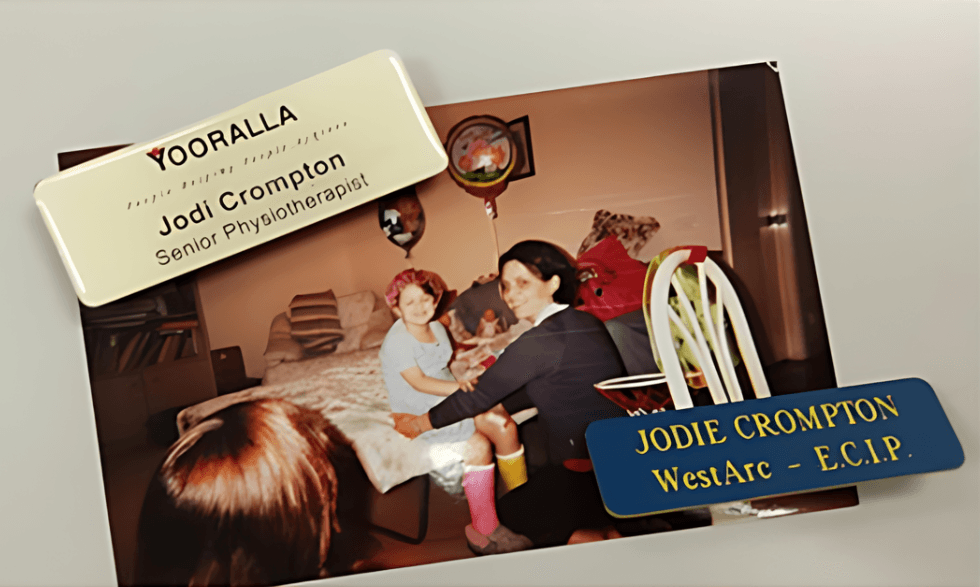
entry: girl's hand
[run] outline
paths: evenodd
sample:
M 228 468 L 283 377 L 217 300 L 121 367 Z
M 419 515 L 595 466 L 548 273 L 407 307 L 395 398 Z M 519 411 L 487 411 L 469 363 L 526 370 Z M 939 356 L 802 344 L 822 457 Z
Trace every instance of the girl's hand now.
M 466 381 L 459 381 L 460 389 L 466 392 L 472 392 L 475 388 L 476 383 L 477 385 L 478 379 L 474 378 Z

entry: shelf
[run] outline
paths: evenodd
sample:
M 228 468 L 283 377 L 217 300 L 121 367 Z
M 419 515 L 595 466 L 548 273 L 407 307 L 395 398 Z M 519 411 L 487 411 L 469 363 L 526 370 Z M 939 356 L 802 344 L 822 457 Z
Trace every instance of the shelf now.
M 157 324 L 175 321 L 197 318 L 197 312 L 185 312 L 183 313 L 135 318 L 131 321 L 125 322 L 114 322 L 104 319 L 87 322 L 83 322 L 83 329 L 88 330 L 114 330 L 118 331 L 155 329 Z M 129 324 L 138 320 L 141 324 Z M 122 323 L 131 325 L 119 325 Z
M 196 283 L 185 278 L 181 284 L 172 283 L 153 290 L 99 308 L 95 322 L 86 320 L 93 312 L 83 310 L 83 326 L 99 434 L 103 446 L 123 444 L 146 434 L 148 421 L 158 414 L 195 404 L 217 396 L 217 387 L 210 355 L 207 333 L 200 307 Z M 138 324 L 125 323 L 124 312 L 135 307 L 148 308 L 152 302 L 167 314 L 134 317 Z M 160 303 L 161 296 L 167 296 L 167 301 Z M 114 311 L 121 317 L 113 320 Z M 179 312 L 167 312 L 175 307 Z
M 79 304 L 98 432 L 101 450 L 110 452 L 137 440 L 146 438 L 148 421 L 157 414 L 217 397 L 217 388 L 210 356 L 210 349 L 195 276 L 190 273 L 108 304 L 93 308 Z M 62 170 L 116 149 L 116 147 L 78 152 L 59 157 L 59 166 Z M 160 330 L 168 322 L 186 322 L 183 326 Z M 193 344 L 193 353 L 186 347 Z

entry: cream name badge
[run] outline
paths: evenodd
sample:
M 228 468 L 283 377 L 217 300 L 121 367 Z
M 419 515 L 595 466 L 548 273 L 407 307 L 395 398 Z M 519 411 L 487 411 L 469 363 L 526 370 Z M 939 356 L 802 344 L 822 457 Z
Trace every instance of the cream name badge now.
M 155 141 L 129 147 L 72 168 L 38 183 L 34 196 L 81 302 L 92 307 L 107 303 L 273 239 L 444 171 L 448 158 L 396 53 L 378 51 Z

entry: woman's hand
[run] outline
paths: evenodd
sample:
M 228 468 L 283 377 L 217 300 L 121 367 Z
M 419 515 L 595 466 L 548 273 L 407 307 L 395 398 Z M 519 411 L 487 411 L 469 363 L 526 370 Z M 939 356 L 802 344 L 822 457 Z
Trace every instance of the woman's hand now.
M 393 413 L 392 417 L 394 421 L 394 427 L 397 432 L 410 439 L 416 438 L 421 433 L 416 431 L 417 427 L 413 425 L 413 421 L 417 416 L 412 414 L 398 413 Z
M 426 414 L 418 416 L 410 414 L 400 413 L 392 413 L 392 417 L 394 421 L 394 427 L 397 432 L 410 439 L 413 439 L 425 432 L 433 429 Z

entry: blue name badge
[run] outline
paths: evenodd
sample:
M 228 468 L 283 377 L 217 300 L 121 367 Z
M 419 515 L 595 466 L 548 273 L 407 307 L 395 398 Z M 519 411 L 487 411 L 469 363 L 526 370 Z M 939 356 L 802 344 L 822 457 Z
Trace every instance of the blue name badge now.
M 592 422 L 585 436 L 606 510 L 616 517 L 630 517 L 711 504 L 836 487 L 874 479 L 954 469 L 964 464 L 964 452 L 931 386 L 918 378 L 803 393 Z

